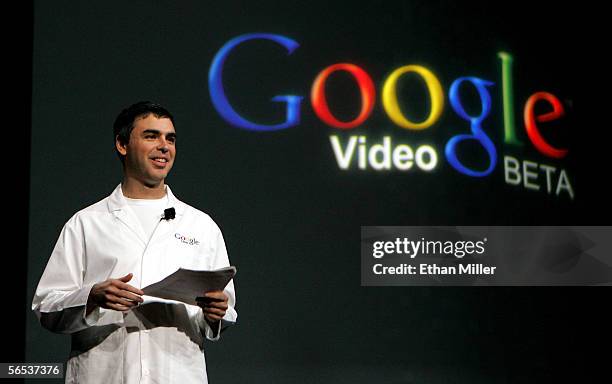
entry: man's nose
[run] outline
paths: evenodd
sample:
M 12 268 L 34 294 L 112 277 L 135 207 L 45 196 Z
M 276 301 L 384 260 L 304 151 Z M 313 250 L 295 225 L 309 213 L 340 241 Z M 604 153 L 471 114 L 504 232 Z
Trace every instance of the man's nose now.
M 159 150 L 163 153 L 165 153 L 169 151 L 169 145 L 166 139 L 162 137 L 163 138 L 160 138 L 158 146 L 158 150 Z

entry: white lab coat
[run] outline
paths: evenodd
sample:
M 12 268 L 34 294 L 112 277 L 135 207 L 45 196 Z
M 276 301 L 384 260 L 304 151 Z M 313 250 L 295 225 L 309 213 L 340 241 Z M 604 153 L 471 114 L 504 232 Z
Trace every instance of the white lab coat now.
M 209 328 L 199 307 L 176 302 L 159 302 L 145 295 L 145 303 L 125 313 L 99 308 L 85 317 L 86 304 L 92 285 L 111 278 L 118 278 L 130 273 L 134 275 L 129 284 L 141 288 L 158 281 L 180 268 L 208 270 L 230 266 L 224 241 L 220 229 L 208 215 L 178 200 L 167 185 L 168 207 L 175 207 L 176 217 L 172 220 L 161 220 L 148 242 L 137 218 L 128 206 L 119 184 L 111 195 L 97 203 L 76 213 L 64 226 L 36 290 L 32 305 L 43 326 L 55 332 L 72 334 L 71 352 L 66 371 L 66 383 L 207 383 L 206 366 L 203 351 L 204 338 L 217 341 L 222 329 L 236 321 L 234 284 L 232 280 L 224 291 L 229 297 L 229 307 L 216 332 Z

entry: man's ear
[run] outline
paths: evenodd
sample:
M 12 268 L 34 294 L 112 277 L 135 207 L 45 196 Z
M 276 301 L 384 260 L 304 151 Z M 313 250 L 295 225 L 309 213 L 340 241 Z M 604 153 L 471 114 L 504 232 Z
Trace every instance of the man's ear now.
M 118 134 L 115 139 L 115 143 L 117 151 L 123 156 L 125 156 L 127 153 L 127 144 L 123 144 L 119 139 L 119 138 Z

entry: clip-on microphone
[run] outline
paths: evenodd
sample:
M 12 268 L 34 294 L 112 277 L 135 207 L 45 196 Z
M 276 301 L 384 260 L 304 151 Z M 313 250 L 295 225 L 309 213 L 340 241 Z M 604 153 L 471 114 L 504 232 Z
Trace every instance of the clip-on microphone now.
M 164 215 L 163 213 L 162 219 L 167 221 L 175 218 L 175 209 L 172 207 L 164 210 Z

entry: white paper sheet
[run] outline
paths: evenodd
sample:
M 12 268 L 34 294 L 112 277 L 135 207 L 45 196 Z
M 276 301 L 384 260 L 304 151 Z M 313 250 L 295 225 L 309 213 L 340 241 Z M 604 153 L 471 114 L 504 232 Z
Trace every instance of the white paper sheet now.
M 196 306 L 196 297 L 201 297 L 205 292 L 212 291 L 223 290 L 236 273 L 236 269 L 233 265 L 222 269 L 207 271 L 199 271 L 179 268 L 180 269 L 158 282 L 150 285 L 142 289 L 145 295 L 171 300 L 179 301 Z

